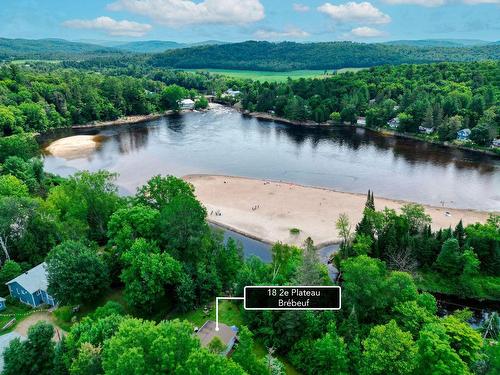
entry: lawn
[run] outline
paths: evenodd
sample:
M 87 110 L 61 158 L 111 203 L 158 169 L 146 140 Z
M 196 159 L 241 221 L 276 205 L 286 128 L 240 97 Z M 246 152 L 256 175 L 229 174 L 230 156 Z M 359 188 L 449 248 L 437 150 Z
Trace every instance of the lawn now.
M 457 279 L 444 277 L 437 273 L 431 272 L 420 272 L 415 279 L 418 288 L 424 291 L 453 295 L 464 298 L 470 298 L 482 300 L 487 300 L 500 301 L 500 277 L 479 275 L 469 278 L 466 289 Z
M 16 322 L 12 326 L 7 329 L 0 332 L 2 334 L 12 331 L 18 323 L 24 319 L 31 314 L 32 308 L 19 302 L 14 301 L 10 299 L 7 303 L 7 308 L 0 312 L 0 329 L 12 319 L 16 317 Z
M 229 326 L 234 325 L 239 326 L 243 325 L 243 319 L 240 308 L 237 304 L 229 301 L 220 301 L 219 306 L 219 321 Z M 205 314 L 204 309 L 202 308 L 182 314 L 178 313 L 171 314 L 168 319 L 173 319 L 177 318 L 182 320 L 186 320 L 190 322 L 195 326 L 200 327 L 208 320 L 215 320 L 215 304 L 209 309 L 208 314 Z M 258 358 L 263 358 L 268 353 L 262 342 L 254 339 L 254 352 Z M 288 375 L 298 375 L 300 374 L 286 359 L 281 356 L 277 356 L 284 364 Z
M 234 78 L 258 80 L 262 82 L 266 81 L 271 82 L 285 82 L 289 77 L 293 79 L 306 78 L 324 78 L 329 76 L 332 72 L 332 70 L 326 70 L 327 74 L 325 76 L 325 70 L 301 70 L 281 72 L 271 71 L 236 70 L 224 69 L 212 69 L 184 69 L 187 71 L 200 71 L 223 75 Z M 337 70 L 338 73 L 344 73 L 350 71 L 355 72 L 365 68 L 345 68 Z
M 80 306 L 78 312 L 74 313 L 72 312 L 73 306 L 62 306 L 54 311 L 54 316 L 56 324 L 60 326 L 63 330 L 69 331 L 74 322 L 72 320 L 73 316 L 76 316 L 76 321 L 80 321 L 84 317 L 94 312 L 97 308 L 105 305 L 109 301 L 119 302 L 124 308 L 127 313 L 131 311 L 123 297 L 123 289 L 111 289 L 107 294 L 103 294 L 100 298 L 95 300 L 91 303 Z

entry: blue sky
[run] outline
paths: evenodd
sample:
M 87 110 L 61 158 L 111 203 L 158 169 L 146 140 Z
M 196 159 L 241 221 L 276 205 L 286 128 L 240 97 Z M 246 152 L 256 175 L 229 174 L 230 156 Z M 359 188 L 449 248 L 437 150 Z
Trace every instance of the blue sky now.
M 72 40 L 171 40 L 181 42 L 192 42 L 214 39 L 226 41 L 259 40 L 332 41 L 338 40 L 379 41 L 402 39 L 445 39 L 454 38 L 467 39 L 500 40 L 500 0 L 343 0 L 339 1 L 239 0 L 71 0 L 0 0 L 0 37 L 15 38 L 62 38 Z

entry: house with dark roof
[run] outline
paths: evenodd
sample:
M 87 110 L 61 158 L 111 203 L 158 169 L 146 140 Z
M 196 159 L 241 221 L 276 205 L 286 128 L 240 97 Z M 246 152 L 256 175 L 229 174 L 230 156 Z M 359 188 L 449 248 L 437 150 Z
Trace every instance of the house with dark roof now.
M 238 328 L 235 326 L 231 326 L 231 327 L 221 323 L 219 323 L 219 329 L 220 330 L 216 331 L 216 322 L 214 321 L 208 320 L 196 333 L 201 343 L 201 347 L 208 347 L 214 338 L 218 337 L 225 347 L 225 349 L 222 354 L 227 356 L 232 350 L 238 339 L 237 338 Z
M 46 263 L 44 262 L 24 273 L 6 283 L 9 289 L 10 295 L 20 301 L 33 307 L 39 306 L 43 304 L 47 304 L 51 306 L 55 306 L 56 302 L 54 298 L 48 294 L 47 289 L 48 285 Z

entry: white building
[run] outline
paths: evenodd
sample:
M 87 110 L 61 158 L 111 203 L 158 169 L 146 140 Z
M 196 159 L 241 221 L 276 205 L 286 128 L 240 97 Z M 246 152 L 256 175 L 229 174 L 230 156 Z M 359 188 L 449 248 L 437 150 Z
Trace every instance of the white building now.
M 366 126 L 366 117 L 358 117 L 357 120 L 356 124 L 359 126 Z
M 434 128 L 430 128 L 422 126 L 419 126 L 419 129 L 420 133 L 431 134 L 434 132 Z
M 388 121 L 387 124 L 391 129 L 396 129 L 398 128 L 400 123 L 399 118 L 396 117 Z
M 230 97 L 235 97 L 241 94 L 241 92 L 237 90 L 228 89 L 225 93 L 227 95 L 232 96 Z
M 180 108 L 184 110 L 189 110 L 194 109 L 195 102 L 193 100 L 189 99 L 184 99 L 180 101 Z

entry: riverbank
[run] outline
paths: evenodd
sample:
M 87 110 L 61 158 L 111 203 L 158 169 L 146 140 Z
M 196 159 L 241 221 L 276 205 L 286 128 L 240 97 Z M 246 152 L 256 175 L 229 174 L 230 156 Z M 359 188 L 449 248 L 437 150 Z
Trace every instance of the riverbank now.
M 348 193 L 322 188 L 305 186 L 291 183 L 238 177 L 205 175 L 188 175 L 183 178 L 194 185 L 197 198 L 207 207 L 209 221 L 255 239 L 270 243 L 279 241 L 300 246 L 308 236 L 312 238 L 318 247 L 340 242 L 341 238 L 335 227 L 338 216 L 345 212 L 349 217 L 353 231 L 356 224 L 361 220 L 366 198 L 365 194 Z M 477 222 L 484 222 L 489 216 L 489 212 L 438 207 L 424 205 L 427 213 L 431 216 L 433 229 L 454 227 L 461 218 L 465 225 Z M 375 203 L 378 210 L 386 207 L 398 210 L 407 202 L 376 197 Z
M 270 113 L 260 112 L 250 112 L 238 109 L 242 114 L 244 116 L 255 118 L 264 121 L 272 121 L 288 125 L 313 127 L 316 126 L 320 127 L 329 126 L 343 126 L 360 128 L 387 136 L 409 139 L 421 142 L 430 143 L 444 147 L 478 153 L 490 156 L 500 157 L 500 151 L 497 152 L 489 149 L 479 148 L 475 148 L 464 145 L 455 144 L 448 142 L 444 142 L 436 140 L 431 140 L 420 137 L 416 134 L 402 133 L 384 128 L 371 128 L 364 126 L 353 124 L 344 124 L 334 125 L 331 121 L 320 123 L 315 122 L 311 120 L 301 121 L 292 120 L 274 115 Z
M 165 112 L 159 113 L 155 113 L 144 115 L 137 115 L 127 116 L 121 117 L 115 120 L 105 121 L 95 121 L 87 124 L 77 125 L 70 126 L 74 129 L 78 129 L 97 128 L 111 126 L 126 125 L 145 122 L 155 120 L 165 116 L 171 115 L 175 112 L 170 110 Z

